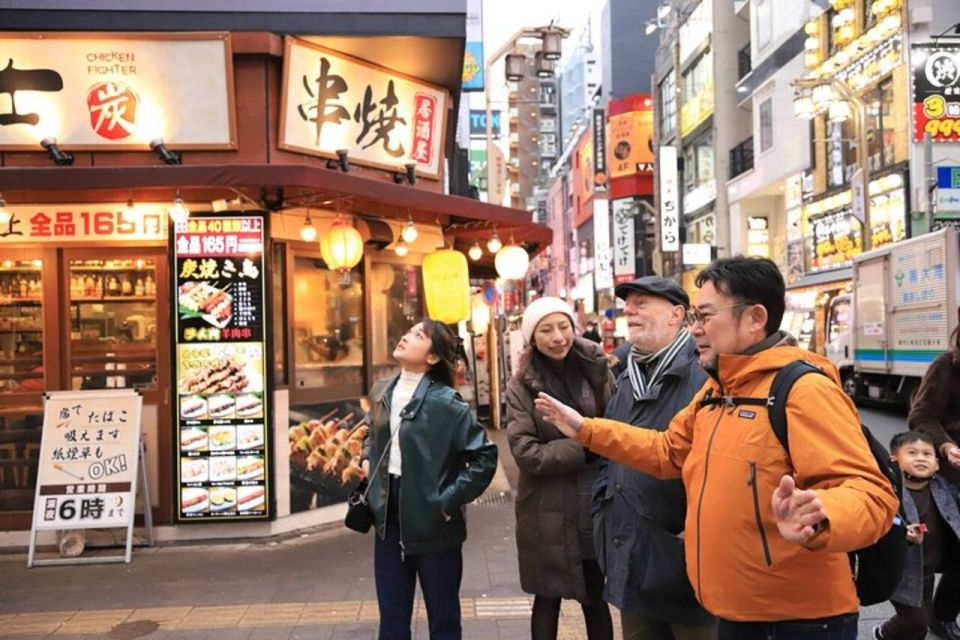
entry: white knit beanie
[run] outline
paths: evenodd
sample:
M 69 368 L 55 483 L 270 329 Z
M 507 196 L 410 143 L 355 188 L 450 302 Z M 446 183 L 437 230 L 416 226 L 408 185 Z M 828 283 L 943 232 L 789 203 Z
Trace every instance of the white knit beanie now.
M 573 310 L 567 302 L 560 298 L 556 297 L 542 297 L 529 304 L 523 314 L 521 326 L 521 330 L 526 343 L 531 343 L 533 334 L 537 326 L 545 316 L 555 313 L 563 313 L 569 317 L 572 325 L 576 325 Z

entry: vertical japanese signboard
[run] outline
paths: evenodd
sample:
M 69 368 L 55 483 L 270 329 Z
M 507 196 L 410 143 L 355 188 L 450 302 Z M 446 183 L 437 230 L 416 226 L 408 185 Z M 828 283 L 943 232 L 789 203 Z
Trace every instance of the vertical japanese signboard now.
M 98 391 L 47 392 L 44 402 L 44 417 L 28 565 L 32 565 L 35 534 L 41 530 L 128 527 L 128 562 L 137 486 L 138 456 L 142 397 L 132 390 Z
M 929 134 L 933 142 L 960 142 L 960 45 L 936 42 L 934 43 L 921 43 L 912 45 L 912 69 L 914 93 L 913 113 L 914 117 L 914 140 L 921 143 L 924 139 L 925 134 Z
M 606 193 L 608 188 L 607 152 L 606 145 L 606 117 L 604 108 L 594 108 L 592 116 L 593 138 L 593 192 L 598 193 Z
M 635 278 L 636 266 L 635 229 L 634 219 L 637 207 L 632 198 L 624 198 L 612 200 L 612 214 L 614 225 L 614 278 L 617 283 L 630 281 Z
M 661 146 L 660 150 L 659 165 L 660 231 L 661 244 L 660 248 L 661 252 L 679 251 L 679 223 L 677 149 L 672 146 Z
M 268 489 L 269 433 L 269 399 L 266 382 L 265 283 L 263 258 L 265 238 L 265 219 L 259 216 L 204 217 L 192 216 L 188 221 L 176 224 L 174 235 L 175 269 L 175 290 L 177 298 L 176 345 L 177 470 L 178 521 L 222 521 L 269 518 L 271 501 Z
M 610 234 L 610 221 L 609 200 L 598 198 L 593 203 L 594 241 L 594 262 L 595 285 L 598 290 L 614 287 L 614 283 L 611 259 Z
M 419 176 L 440 179 L 443 160 L 445 121 L 449 100 L 449 93 L 441 88 L 359 59 L 324 48 L 302 40 L 286 37 L 279 148 L 334 158 L 337 150 L 347 149 L 351 161 L 390 170 L 398 170 L 411 163 L 415 165 Z

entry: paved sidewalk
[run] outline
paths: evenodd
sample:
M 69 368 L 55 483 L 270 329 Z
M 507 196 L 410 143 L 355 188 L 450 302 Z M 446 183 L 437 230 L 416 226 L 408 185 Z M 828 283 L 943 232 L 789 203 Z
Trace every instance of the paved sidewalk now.
M 376 638 L 377 612 L 372 563 L 372 537 L 337 528 L 278 540 L 136 549 L 132 564 L 26 568 L 25 554 L 0 555 L 0 638 L 79 638 L 200 640 L 205 639 L 367 639 Z M 506 479 L 515 482 L 516 471 L 502 432 L 493 434 L 502 456 L 502 469 L 490 492 L 468 510 L 469 539 L 464 547 L 464 577 L 462 589 L 464 637 L 469 640 L 516 640 L 529 637 L 530 598 L 519 589 L 514 529 L 514 513 Z M 560 638 L 566 640 L 585 638 L 582 616 L 575 602 L 563 603 Z M 887 604 L 862 611 L 860 639 L 870 640 L 873 626 L 893 612 Z M 424 612 L 418 602 L 414 638 L 429 638 Z
M 0 637 L 105 638 L 263 638 L 373 638 L 378 624 L 372 564 L 372 535 L 363 536 L 343 529 L 304 535 L 286 540 L 240 544 L 176 546 L 136 550 L 131 565 L 88 565 L 26 569 L 24 555 L 0 556 Z M 463 614 L 465 638 L 513 639 L 528 637 L 531 598 L 519 590 L 513 527 L 513 506 L 508 496 L 488 495 L 485 504 L 472 505 L 468 511 L 470 538 L 464 548 Z M 563 609 L 561 638 L 582 638 L 582 615 L 574 602 Z M 428 638 L 425 614 L 418 600 L 415 638 Z

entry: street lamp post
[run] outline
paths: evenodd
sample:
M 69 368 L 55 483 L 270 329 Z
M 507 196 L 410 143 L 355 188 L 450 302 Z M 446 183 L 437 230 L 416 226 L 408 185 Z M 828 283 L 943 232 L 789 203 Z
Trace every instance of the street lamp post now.
M 864 252 L 871 249 L 871 211 L 869 193 L 870 172 L 867 133 L 867 106 L 864 100 L 841 80 L 834 77 L 826 79 L 798 79 L 792 84 L 802 92 L 794 101 L 794 112 L 797 117 L 809 119 L 815 116 L 817 105 L 807 92 L 811 93 L 818 88 L 825 87 L 837 93 L 840 100 L 833 100 L 827 106 L 827 117 L 830 122 L 830 111 L 834 111 L 838 121 L 845 121 L 844 111 L 847 107 L 837 108 L 841 105 L 852 105 L 852 112 L 857 149 L 857 164 L 861 176 L 860 193 L 853 192 L 854 202 L 859 197 L 862 205 L 862 231 L 861 240 Z M 858 185 L 853 185 L 855 191 Z
M 542 27 L 520 29 L 489 57 L 485 60 L 484 75 L 486 147 L 487 153 L 487 184 L 488 202 L 495 188 L 497 193 L 502 194 L 502 183 L 495 187 L 494 178 L 502 181 L 502 175 L 493 176 L 491 170 L 494 161 L 492 129 L 491 86 L 491 67 L 510 52 L 521 38 L 540 38 L 542 42 L 542 57 L 551 62 L 560 57 L 560 41 L 568 35 L 570 31 L 551 25 Z M 489 345 L 491 417 L 494 428 L 500 428 L 500 397 L 499 332 L 498 319 L 490 323 L 488 334 Z M 542 65 L 545 70 L 550 65 Z
M 490 170 L 493 159 L 493 152 L 491 94 L 491 70 L 493 65 L 510 52 L 521 38 L 540 38 L 544 43 L 544 57 L 549 60 L 556 60 L 559 56 L 559 40 L 568 36 L 570 31 L 551 25 L 540 27 L 526 27 L 519 30 L 515 33 L 498 49 L 486 59 L 484 69 L 485 119 L 487 160 L 488 198 L 491 191 L 490 179 L 491 175 Z

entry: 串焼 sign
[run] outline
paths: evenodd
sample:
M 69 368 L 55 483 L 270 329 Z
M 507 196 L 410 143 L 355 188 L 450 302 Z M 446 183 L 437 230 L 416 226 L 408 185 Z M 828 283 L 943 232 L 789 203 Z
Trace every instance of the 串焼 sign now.
M 445 124 L 449 94 L 443 89 L 373 64 L 288 36 L 285 42 L 284 73 L 279 147 L 284 149 L 335 159 L 337 150 L 347 150 L 351 162 L 397 171 L 410 162 L 415 164 L 418 176 L 439 179 L 443 156 Z

